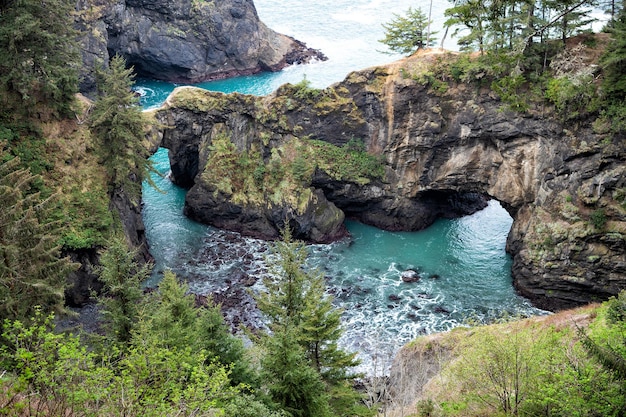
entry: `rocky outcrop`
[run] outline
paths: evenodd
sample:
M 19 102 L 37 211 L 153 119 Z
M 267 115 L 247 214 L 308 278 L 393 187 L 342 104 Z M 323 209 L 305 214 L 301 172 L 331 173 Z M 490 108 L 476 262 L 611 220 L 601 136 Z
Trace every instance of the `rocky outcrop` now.
M 195 83 L 208 80 L 251 74 L 263 71 L 277 71 L 289 65 L 306 62 L 312 59 L 326 59 L 320 52 L 307 48 L 303 43 L 269 29 L 259 19 L 252 0 L 224 0 L 220 1 L 184 0 L 173 2 L 161 0 L 80 0 L 77 5 L 78 12 L 77 25 L 83 34 L 81 42 L 84 67 L 81 88 L 90 92 L 94 87 L 94 67 L 107 62 L 109 57 L 115 54 L 122 55 L 132 65 L 139 76 L 176 82 Z
M 244 159 L 266 171 L 258 178 L 266 183 L 269 168 L 278 161 L 293 175 L 295 160 L 311 158 L 306 144 L 318 140 L 335 147 L 323 150 L 324 155 L 349 146 L 356 138 L 371 155 L 378 155 L 383 174 L 337 175 L 340 158 L 334 158 L 334 164 L 324 165 L 321 153 L 309 171 L 302 169 L 304 177 L 297 192 L 310 188 L 343 211 L 346 216 L 383 228 L 394 230 L 416 230 L 430 225 L 438 216 L 452 217 L 471 213 L 483 207 L 487 199 L 498 199 L 515 220 L 506 245 L 513 258 L 514 286 L 537 305 L 547 309 L 561 309 L 609 297 L 626 287 L 626 171 L 623 138 L 596 133 L 589 121 L 566 127 L 545 107 L 515 113 L 486 87 L 448 82 L 447 89 L 433 90 L 418 75 L 432 55 L 408 58 L 383 68 L 374 68 L 352 73 L 342 82 L 322 91 L 308 89 L 307 85 L 285 86 L 270 96 L 257 98 L 183 89 L 175 91 L 156 117 L 163 126 L 163 146 L 169 147 L 175 179 L 191 188 L 186 210 L 197 218 L 207 207 L 237 201 L 244 206 L 270 201 L 271 191 L 267 190 L 261 200 L 243 198 L 242 186 L 253 181 L 242 177 L 224 187 L 225 170 L 219 171 L 220 159 L 215 157 L 215 138 L 226 137 L 236 151 L 228 157 Z M 231 209 L 225 209 L 205 217 L 220 217 Z M 293 213 L 301 213 L 293 201 L 288 205 Z

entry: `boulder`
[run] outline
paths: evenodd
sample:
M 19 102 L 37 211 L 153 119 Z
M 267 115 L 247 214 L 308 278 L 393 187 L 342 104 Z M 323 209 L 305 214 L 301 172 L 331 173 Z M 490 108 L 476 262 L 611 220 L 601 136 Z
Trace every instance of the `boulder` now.
M 410 269 L 406 270 L 401 273 L 401 278 L 403 282 L 408 283 L 413 283 L 419 281 L 421 277 L 417 271 Z

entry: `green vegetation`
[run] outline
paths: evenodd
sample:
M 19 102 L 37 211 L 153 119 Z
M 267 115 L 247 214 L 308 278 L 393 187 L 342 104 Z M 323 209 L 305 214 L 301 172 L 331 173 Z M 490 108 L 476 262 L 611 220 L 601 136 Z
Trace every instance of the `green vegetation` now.
M 572 122 L 594 117 L 599 130 L 615 134 L 624 130 L 626 115 L 624 109 L 624 39 L 624 12 L 622 3 L 607 2 L 600 5 L 607 9 L 612 17 L 606 28 L 611 38 L 599 68 L 591 64 L 593 52 L 584 48 L 602 49 L 605 36 L 590 35 L 589 9 L 596 4 L 590 1 L 553 1 L 537 3 L 533 2 L 507 1 L 489 2 L 474 0 L 454 1 L 454 6 L 446 10 L 447 28 L 454 28 L 453 34 L 464 51 L 478 50 L 481 55 L 472 58 L 469 54 L 436 58 L 431 66 L 412 74 L 417 81 L 430 87 L 435 93 L 446 94 L 451 81 L 475 84 L 479 86 L 489 86 L 511 109 L 522 112 L 543 110 L 547 99 L 564 121 Z M 418 34 L 423 30 L 423 26 L 404 22 Z M 579 46 L 566 40 L 579 34 Z M 402 35 L 387 33 L 396 42 L 402 41 Z M 602 81 L 598 82 L 600 71 L 602 72 Z
M 41 101 L 60 116 L 70 116 L 74 95 L 78 90 L 78 70 L 80 59 L 73 18 L 74 2 L 66 0 L 53 0 L 43 3 L 36 0 L 22 0 L 20 1 L 3 1 L 0 5 L 0 85 L 5 92 L 13 93 L 2 100 L 3 108 L 9 108 L 19 114 L 33 115 Z M 16 105 L 12 99 L 13 94 L 17 94 L 24 106 Z
M 265 353 L 261 361 L 263 369 L 262 375 L 268 386 L 271 397 L 287 411 L 295 415 L 310 417 L 369 415 L 369 411 L 361 403 L 360 396 L 351 388 L 355 376 L 349 369 L 359 364 L 354 353 L 346 353 L 338 347 L 337 343 L 342 333 L 340 319 L 340 312 L 332 307 L 332 299 L 325 295 L 325 279 L 319 272 L 308 272 L 304 269 L 307 253 L 304 243 L 292 241 L 290 231 L 285 228 L 282 241 L 274 245 L 272 256 L 276 258 L 273 264 L 272 277 L 263 280 L 267 291 L 255 297 L 260 310 L 266 315 L 270 332 L 263 334 L 258 340 Z
M 430 32 L 430 25 L 432 23 L 419 7 L 415 9 L 409 7 L 404 16 L 394 14 L 394 18 L 391 22 L 382 25 L 385 30 L 385 38 L 379 41 L 384 44 L 390 49 L 391 53 L 399 53 L 409 55 L 419 50 L 432 46 L 436 42 L 434 36 L 437 32 Z
M 434 360 L 443 367 L 425 388 L 411 416 L 475 416 L 479 415 L 508 416 L 621 416 L 626 406 L 626 387 L 624 383 L 626 356 L 624 293 L 600 307 L 592 307 L 570 313 L 560 313 L 552 317 L 525 320 L 466 329 L 459 329 L 436 338 L 417 339 L 410 348 L 415 352 L 440 351 Z M 421 368 L 409 368 L 405 372 L 418 372 Z M 591 321 L 588 330 L 583 331 L 586 321 Z
M 19 158 L 14 158 L 6 162 L 0 163 L 0 236 L 0 319 L 26 319 L 32 315 L 36 305 L 44 306 L 45 311 L 60 311 L 63 307 L 65 282 L 68 274 L 75 266 L 66 258 L 61 258 L 59 241 L 63 230 L 61 222 L 50 220 L 50 213 L 54 207 L 54 195 L 43 199 L 41 193 L 32 187 L 38 183 L 38 178 L 27 169 L 21 168 Z M 5 154 L 0 147 L 0 162 Z
M 0 340 L 0 415 L 59 416 L 257 416 L 261 417 L 374 415 L 353 387 L 355 355 L 339 349 L 340 315 L 326 294 L 323 275 L 306 270 L 306 248 L 289 237 L 275 245 L 275 280 L 266 281 L 267 292 L 258 296 L 259 307 L 267 315 L 269 331 L 250 336 L 257 343 L 250 349 L 226 327 L 219 307 L 208 301 L 203 305 L 168 271 L 158 289 L 145 295 L 140 286 L 149 272 L 116 234 L 119 223 L 108 209 L 110 195 L 123 189 L 136 197 L 150 167 L 144 142 L 145 122 L 132 91 L 131 71 L 118 56 L 98 74 L 99 96 L 94 105 L 76 100 L 78 53 L 72 17 L 73 3 L 64 1 L 0 1 L 0 161 L 0 318 L 3 322 Z M 575 326 L 556 317 L 450 332 L 450 362 L 438 356 L 443 371 L 427 384 L 411 414 L 435 416 L 623 416 L 626 408 L 625 292 L 600 307 L 591 309 Z M 600 68 L 590 66 L 589 46 L 602 47 L 603 36 L 580 36 L 581 46 L 562 50 L 567 37 L 587 30 L 586 1 L 500 2 L 457 1 L 447 12 L 448 24 L 460 24 L 461 46 L 481 54 L 444 55 L 419 74 L 407 74 L 444 96 L 455 82 L 491 88 L 511 109 L 533 112 L 548 102 L 567 123 L 597 118 L 594 128 L 608 134 L 623 132 L 626 125 L 625 47 L 625 16 L 622 3 L 604 2 L 612 17 L 607 29 L 610 37 Z M 303 105 L 316 117 L 342 111 L 346 125 L 364 123 L 346 88 L 313 89 L 307 80 L 281 89 L 267 109 L 259 99 L 255 113 L 264 147 L 276 139 L 267 131 L 269 122 L 294 136 L 265 156 L 259 143 L 246 150 L 238 149 L 226 132 L 214 131 L 207 177 L 219 192 L 232 194 L 235 201 L 293 200 L 296 208 L 309 199 L 312 177 L 317 168 L 336 180 L 365 184 L 385 177 L 384 165 L 357 138 L 341 146 L 297 136 L 298 128 L 286 113 Z M 105 336 L 55 333 L 53 312 L 62 311 L 67 274 L 77 266 L 61 255 L 63 249 L 101 249 L 100 279 L 105 288 L 98 298 Z M 613 209 L 585 195 L 565 196 L 559 220 L 549 218 L 527 233 L 536 238 L 537 257 L 552 255 L 581 236 L 602 233 L 609 243 L 623 244 L 624 236 L 606 219 Z M 398 16 L 387 27 L 389 38 L 382 42 L 397 52 L 408 53 L 429 46 L 433 39 L 423 33 L 428 23 L 420 10 L 409 9 L 407 17 Z M 225 96 L 183 89 L 171 100 L 195 111 L 224 111 L 229 103 Z M 380 93 L 387 75 L 381 69 L 368 87 L 370 92 Z M 430 341 L 414 370 L 439 350 Z M 623 210 L 626 200 L 621 189 L 613 197 Z M 580 147 L 614 146 L 610 140 Z M 585 259 L 601 262 L 601 255 L 590 252 Z M 253 98 L 233 95 L 248 104 Z M 88 119 L 90 131 L 79 125 Z
M 211 150 L 202 179 L 215 187 L 215 191 L 230 195 L 235 203 L 261 204 L 268 198 L 275 202 L 289 201 L 296 207 L 300 207 L 308 200 L 310 193 L 309 189 L 314 171 L 318 167 L 334 179 L 354 182 L 360 184 L 366 184 L 373 180 L 384 178 L 384 166 L 379 158 L 366 152 L 363 142 L 354 138 L 341 148 L 324 141 L 295 138 L 278 148 L 274 148 L 268 161 L 262 159 L 260 150 L 254 143 L 248 151 L 239 151 L 226 132 L 219 132 L 212 139 Z
M 83 338 L 70 334 L 58 334 L 53 331 L 53 317 L 34 308 L 29 321 L 5 320 L 0 341 L 0 367 L 4 370 L 0 382 L 0 415 L 62 416 L 70 415 L 91 416 L 123 415 L 132 416 L 172 416 L 176 415 L 285 417 L 298 415 L 315 417 L 373 415 L 362 404 L 361 397 L 352 386 L 355 375 L 349 371 L 356 363 L 355 354 L 342 351 L 336 344 L 341 334 L 340 315 L 326 295 L 324 277 L 303 270 L 307 255 L 303 244 L 292 242 L 287 232 L 284 241 L 276 244 L 274 270 L 279 281 L 266 281 L 268 292 L 259 295 L 259 304 L 270 320 L 271 333 L 252 337 L 258 344 L 254 349 L 245 349 L 241 339 L 232 335 L 224 322 L 219 306 L 211 304 L 197 308 L 196 300 L 171 272 L 166 272 L 157 290 L 143 297 L 140 286 L 148 271 L 137 264 L 120 239 L 114 239 L 103 254 L 100 278 L 106 286 L 100 300 L 106 332 L 104 338 L 93 335 Z M 254 367 L 251 359 L 253 351 L 260 358 Z
M 98 145 L 98 153 L 106 170 L 111 191 L 121 188 L 135 196 L 140 195 L 142 179 L 149 180 L 148 173 L 152 171 L 151 163 L 148 159 L 149 153 L 144 143 L 146 122 L 138 105 L 138 99 L 131 90 L 132 84 L 132 69 L 125 69 L 125 60 L 117 55 L 111 61 L 107 70 L 101 70 L 98 74 L 98 97 L 95 102 L 90 118 L 90 127 Z

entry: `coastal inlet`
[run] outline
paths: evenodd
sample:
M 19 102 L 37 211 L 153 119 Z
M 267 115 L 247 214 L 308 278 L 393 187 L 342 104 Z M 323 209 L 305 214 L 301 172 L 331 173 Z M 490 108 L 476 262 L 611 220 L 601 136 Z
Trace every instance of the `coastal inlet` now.
M 485 323 L 504 318 L 544 314 L 514 292 L 510 276 L 511 260 L 504 250 L 506 238 L 511 225 L 511 218 L 497 202 L 491 201 L 487 208 L 472 215 L 453 220 L 441 219 L 428 229 L 418 232 L 387 232 L 355 222 L 345 223 L 352 236 L 334 244 L 309 246 L 309 266 L 322 272 L 327 279 L 328 291 L 334 298 L 336 306 L 342 309 L 345 333 L 341 342 L 345 348 L 358 352 L 363 363 L 361 371 L 371 374 L 387 367 L 398 348 L 419 335 L 448 330 L 469 323 Z M 169 268 L 189 284 L 193 292 L 221 303 L 226 318 L 236 332 L 242 325 L 254 328 L 264 323 L 249 292 L 262 291 L 262 278 L 267 272 L 268 255 L 272 253 L 267 242 L 204 226 L 187 219 L 182 213 L 185 191 L 172 184 L 167 177 L 169 166 L 167 150 L 161 149 L 152 157 L 156 167 L 164 176 L 154 178 L 163 193 L 146 186 L 144 190 L 144 219 L 151 252 L 156 260 L 153 276 L 147 285 L 156 285 L 164 269 Z

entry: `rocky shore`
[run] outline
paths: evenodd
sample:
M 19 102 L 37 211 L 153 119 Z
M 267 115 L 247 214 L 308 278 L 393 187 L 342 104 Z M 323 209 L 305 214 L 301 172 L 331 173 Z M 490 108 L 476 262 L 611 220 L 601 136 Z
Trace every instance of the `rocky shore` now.
M 321 52 L 307 47 L 304 43 L 271 30 L 260 20 L 252 0 L 224 0 L 217 2 L 186 0 L 171 2 L 163 0 L 117 0 L 112 2 L 101 0 L 80 0 L 77 4 L 77 27 L 82 33 L 81 41 L 83 62 L 81 92 L 89 94 L 95 90 L 95 69 L 99 66 L 106 65 L 110 57 L 117 54 L 123 56 L 129 65 L 133 66 L 137 76 L 180 83 L 192 83 L 252 74 L 264 71 L 278 71 L 290 65 L 327 59 Z

